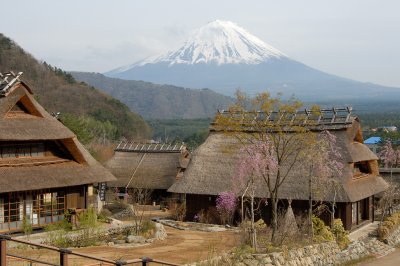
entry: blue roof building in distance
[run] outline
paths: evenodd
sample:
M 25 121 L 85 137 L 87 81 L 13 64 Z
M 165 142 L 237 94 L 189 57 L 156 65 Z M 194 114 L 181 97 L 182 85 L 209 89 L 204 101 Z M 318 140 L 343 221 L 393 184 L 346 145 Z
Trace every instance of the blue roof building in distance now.
M 380 143 L 382 139 L 380 138 L 382 137 L 371 137 L 367 139 L 364 141 L 364 144 L 376 144 Z

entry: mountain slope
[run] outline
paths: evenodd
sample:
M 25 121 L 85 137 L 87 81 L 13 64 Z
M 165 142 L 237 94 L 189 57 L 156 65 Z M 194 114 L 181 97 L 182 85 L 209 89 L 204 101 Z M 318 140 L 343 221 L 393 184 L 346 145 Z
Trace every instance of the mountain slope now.
M 132 81 L 110 78 L 98 73 L 71 72 L 72 76 L 77 80 L 84 82 L 100 89 L 112 96 L 120 100 L 130 107 L 130 109 L 138 113 L 147 118 L 158 119 L 162 119 L 183 118 L 187 119 L 209 117 L 214 116 L 217 109 L 224 109 L 232 103 L 234 99 L 214 92 L 208 89 L 189 89 L 168 85 L 159 85 L 141 81 Z
M 198 29 L 179 50 L 151 58 L 105 73 L 107 76 L 133 80 L 143 80 L 163 84 L 170 84 L 192 88 L 209 88 L 221 93 L 232 95 L 236 89 L 240 88 L 246 92 L 253 94 L 267 89 L 273 93 L 281 92 L 288 96 L 294 94 L 299 98 L 306 101 L 354 99 L 363 98 L 367 99 L 400 97 L 400 89 L 387 87 L 369 83 L 364 83 L 331 75 L 305 65 L 290 58 L 278 50 L 267 44 L 232 22 L 214 21 Z
M 88 127 L 92 125 L 91 137 L 98 137 L 107 133 L 107 137 L 112 141 L 121 137 L 130 138 L 147 138 L 150 134 L 150 128 L 140 116 L 132 112 L 123 104 L 119 101 L 92 87 L 82 84 L 76 82 L 72 76 L 61 70 L 39 62 L 10 39 L 0 33 L 0 72 L 6 72 L 11 70 L 17 72 L 24 72 L 21 79 L 29 85 L 33 89 L 34 95 L 38 102 L 45 107 L 48 112 L 61 112 L 61 119 L 65 119 L 69 126 L 75 126 Z

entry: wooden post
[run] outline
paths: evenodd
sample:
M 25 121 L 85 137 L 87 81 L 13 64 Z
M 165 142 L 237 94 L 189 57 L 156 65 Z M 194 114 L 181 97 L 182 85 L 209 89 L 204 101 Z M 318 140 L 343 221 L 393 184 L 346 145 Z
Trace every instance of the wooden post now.
M 65 249 L 61 249 L 59 250 L 60 252 L 60 266 L 68 266 L 68 254 L 71 254 L 72 252 L 71 250 Z M 2 266 L 1 264 L 0 266 Z
M 7 266 L 7 240 L 10 240 L 11 238 L 10 236 L 2 235 L 0 235 L 0 266 Z
M 148 257 L 144 257 L 140 259 L 142 259 L 142 266 L 148 266 L 148 263 L 153 261 L 154 260 Z

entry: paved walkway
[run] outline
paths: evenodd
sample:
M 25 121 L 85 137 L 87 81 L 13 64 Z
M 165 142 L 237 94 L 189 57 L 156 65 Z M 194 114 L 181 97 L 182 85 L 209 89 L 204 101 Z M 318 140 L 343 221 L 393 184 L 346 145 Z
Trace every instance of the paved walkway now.
M 376 237 L 376 232 L 379 224 L 380 223 L 376 221 L 372 223 L 371 223 L 360 228 L 354 231 L 349 234 L 349 239 L 352 241 L 363 240 L 370 236 Z

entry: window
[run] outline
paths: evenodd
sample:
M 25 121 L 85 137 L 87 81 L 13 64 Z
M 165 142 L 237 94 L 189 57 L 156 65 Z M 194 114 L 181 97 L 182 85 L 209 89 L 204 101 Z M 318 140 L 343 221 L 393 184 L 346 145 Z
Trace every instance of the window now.
M 44 156 L 45 154 L 45 147 L 44 143 L 18 143 L 10 144 L 6 143 L 8 144 L 0 144 L 0 158 L 10 158 L 31 157 L 37 157 Z
M 366 161 L 362 161 L 364 162 L 358 162 L 354 163 L 354 166 L 353 173 L 355 177 L 360 176 L 371 173 L 371 170 L 368 162 Z

